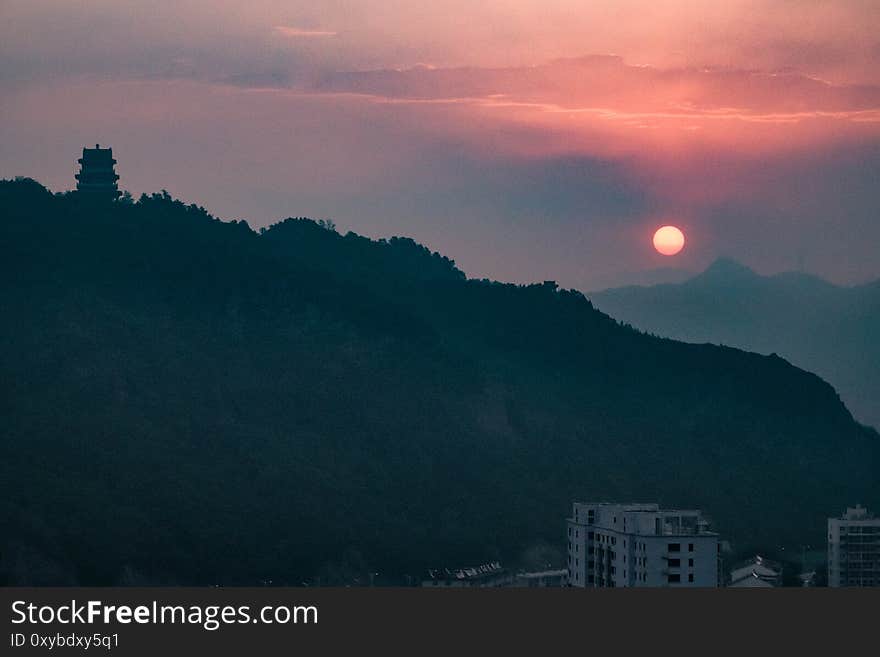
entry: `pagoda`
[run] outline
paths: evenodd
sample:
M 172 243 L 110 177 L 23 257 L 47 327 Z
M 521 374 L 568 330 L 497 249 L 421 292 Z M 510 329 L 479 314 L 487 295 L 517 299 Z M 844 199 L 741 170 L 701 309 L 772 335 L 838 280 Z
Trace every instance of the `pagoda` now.
M 116 173 L 114 167 L 117 162 L 113 157 L 111 148 L 102 149 L 98 143 L 94 149 L 83 148 L 82 157 L 78 161 L 81 167 L 80 172 L 75 175 L 78 191 L 96 198 L 115 199 L 120 195 L 117 184 L 119 177 Z

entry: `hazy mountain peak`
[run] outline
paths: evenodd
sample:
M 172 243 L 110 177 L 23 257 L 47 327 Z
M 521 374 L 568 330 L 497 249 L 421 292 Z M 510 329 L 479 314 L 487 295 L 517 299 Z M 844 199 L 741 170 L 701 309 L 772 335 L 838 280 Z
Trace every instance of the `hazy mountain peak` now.
M 880 379 L 876 376 L 879 353 L 874 337 L 880 324 L 880 281 L 857 287 L 838 286 L 809 273 L 792 271 L 764 276 L 729 258 L 719 258 L 699 275 L 680 285 L 620 288 L 590 295 L 595 307 L 618 320 L 657 335 L 690 342 L 722 344 L 767 354 L 775 351 L 796 365 L 815 372 L 833 384 L 852 411 L 862 421 L 880 427 L 877 399 L 880 394 Z
M 704 272 L 692 280 L 706 280 L 725 283 L 753 280 L 760 278 L 758 274 L 748 267 L 730 258 L 724 257 L 720 257 L 713 262 Z

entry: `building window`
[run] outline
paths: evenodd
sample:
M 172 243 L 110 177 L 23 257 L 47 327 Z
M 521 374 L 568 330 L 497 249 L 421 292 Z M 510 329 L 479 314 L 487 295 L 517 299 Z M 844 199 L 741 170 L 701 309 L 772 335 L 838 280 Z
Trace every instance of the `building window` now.
M 688 561 L 688 566 L 692 568 L 694 566 L 694 562 L 693 558 L 690 558 Z
M 680 560 L 678 559 L 669 559 L 668 562 L 669 567 L 673 568 L 677 568 L 680 567 Z
M 589 575 L 588 578 L 588 583 L 593 584 L 594 582 L 594 577 L 593 575 Z
M 682 546 L 678 543 L 669 543 L 668 546 L 668 551 L 671 552 L 680 552 Z
M 688 576 L 688 581 L 691 583 L 695 582 L 694 581 L 694 577 L 693 573 L 690 573 Z
M 688 551 L 691 552 L 695 551 L 694 550 L 694 544 L 692 543 L 690 543 L 688 547 Z
M 589 540 L 593 540 L 594 538 L 594 531 L 593 533 L 592 531 L 588 533 L 588 538 Z
M 680 582 L 680 575 L 678 574 L 669 574 L 668 577 L 668 583 L 676 583 Z

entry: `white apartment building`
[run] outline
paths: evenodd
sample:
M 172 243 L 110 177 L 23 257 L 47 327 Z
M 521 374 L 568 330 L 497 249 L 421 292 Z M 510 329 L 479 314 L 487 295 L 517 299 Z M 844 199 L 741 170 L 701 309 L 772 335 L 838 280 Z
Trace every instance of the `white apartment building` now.
M 859 505 L 847 509 L 842 517 L 828 519 L 828 587 L 869 587 L 880 586 L 880 517 L 874 516 L 864 507 Z
M 718 587 L 720 574 L 719 535 L 709 530 L 707 521 L 699 510 L 664 510 L 653 504 L 573 503 L 573 516 L 567 519 L 568 559 L 568 585 L 574 587 Z

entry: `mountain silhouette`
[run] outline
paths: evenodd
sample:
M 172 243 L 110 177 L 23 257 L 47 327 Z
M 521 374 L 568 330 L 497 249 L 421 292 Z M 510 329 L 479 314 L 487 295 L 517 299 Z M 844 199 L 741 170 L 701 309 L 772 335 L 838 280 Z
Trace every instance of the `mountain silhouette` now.
M 635 327 L 659 335 L 689 342 L 723 344 L 766 354 L 776 353 L 797 365 L 820 375 L 836 388 L 859 421 L 880 427 L 880 346 L 875 338 L 880 332 L 880 282 L 851 287 L 840 287 L 812 275 L 798 272 L 789 272 L 764 277 L 733 260 L 719 259 L 702 273 L 682 283 L 647 287 L 623 287 L 590 294 L 590 298 L 598 308 Z
M 748 284 L 756 281 L 760 278 L 753 270 L 732 259 L 723 257 L 716 259 L 704 272 L 692 278 L 695 284 L 721 285 Z
M 370 572 L 397 584 L 430 566 L 509 559 L 538 544 L 564 545 L 564 519 L 574 499 L 655 500 L 670 506 L 702 508 L 714 518 L 716 528 L 736 544 L 792 545 L 823 540 L 825 518 L 851 503 L 880 503 L 880 442 L 875 432 L 856 423 L 829 384 L 778 357 L 657 338 L 620 325 L 575 291 L 560 290 L 553 281 L 525 286 L 467 279 L 452 261 L 408 239 L 372 240 L 305 219 L 289 219 L 257 233 L 243 221 L 223 222 L 164 193 L 100 203 L 74 193 L 54 195 L 32 180 L 0 182 L 0 238 L 3 243 L 0 342 L 0 403 L 4 417 L 0 459 L 0 581 L 9 584 L 153 584 L 358 583 Z

